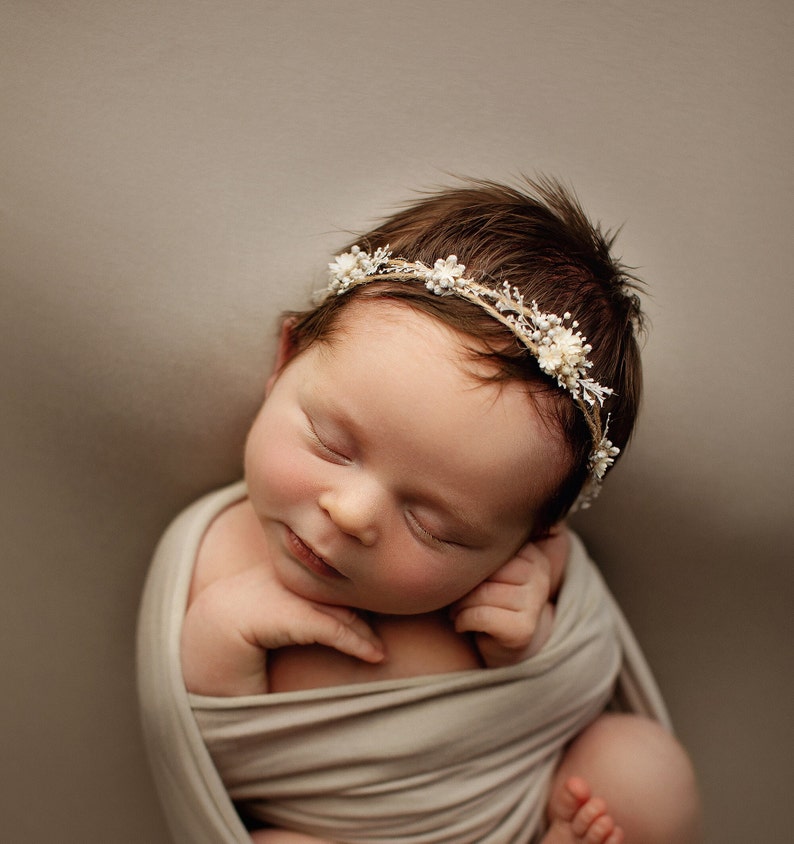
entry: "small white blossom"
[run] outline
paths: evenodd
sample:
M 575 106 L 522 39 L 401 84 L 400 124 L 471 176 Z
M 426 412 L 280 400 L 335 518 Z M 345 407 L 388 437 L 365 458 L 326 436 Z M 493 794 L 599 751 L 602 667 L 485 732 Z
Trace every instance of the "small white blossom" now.
M 372 255 L 361 250 L 360 246 L 353 246 L 350 252 L 344 253 L 336 256 L 335 261 L 328 264 L 330 280 L 329 285 L 330 290 L 340 294 L 360 282 L 367 276 L 375 274 L 387 263 L 391 253 L 387 250 L 389 246 L 380 248 Z
M 562 364 L 562 357 L 561 350 L 554 344 L 546 344 L 539 344 L 536 357 L 541 368 L 545 373 L 556 377 L 558 371 Z
M 601 480 L 620 452 L 619 448 L 614 446 L 610 440 L 604 435 L 590 456 L 589 462 L 591 473 L 596 480 Z
M 434 280 L 444 288 L 453 288 L 457 285 L 457 280 L 461 278 L 465 270 L 465 265 L 459 264 L 455 255 L 450 255 L 445 260 L 439 259 L 435 262 L 433 276 Z
M 337 256 L 334 262 L 328 265 L 332 289 L 337 291 L 345 289 L 352 283 L 364 275 L 363 264 L 369 257 L 366 253 L 362 253 L 359 246 L 354 246 L 351 251 Z
M 583 347 L 582 338 L 580 333 L 574 334 L 570 328 L 563 327 L 556 330 L 554 336 L 554 345 L 558 348 L 563 359 L 569 362 L 570 366 L 579 367 L 583 361 Z

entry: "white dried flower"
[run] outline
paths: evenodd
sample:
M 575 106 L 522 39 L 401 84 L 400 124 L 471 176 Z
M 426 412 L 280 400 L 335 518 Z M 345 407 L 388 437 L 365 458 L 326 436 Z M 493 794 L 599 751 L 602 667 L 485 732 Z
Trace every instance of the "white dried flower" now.
M 536 356 L 541 369 L 546 373 L 556 377 L 558 369 L 561 367 L 563 358 L 560 348 L 554 344 L 541 342 L 538 346 L 538 350 Z
M 620 452 L 620 449 L 614 446 L 605 434 L 599 442 L 596 447 L 590 455 L 589 462 L 591 473 L 597 480 L 601 480 Z
M 352 246 L 351 251 L 336 256 L 335 261 L 328 264 L 330 278 L 329 289 L 340 294 L 363 280 L 367 276 L 377 273 L 383 265 L 387 263 L 391 253 L 385 248 L 380 248 L 372 255 L 361 250 L 360 246 Z
M 443 289 L 447 289 L 454 288 L 465 271 L 465 265 L 458 263 L 457 256 L 451 255 L 444 259 L 439 259 L 435 262 L 433 270 L 432 279 Z
M 366 253 L 362 253 L 360 247 L 354 246 L 350 252 L 338 255 L 333 263 L 329 263 L 328 267 L 330 275 L 330 287 L 337 292 L 346 289 L 357 280 L 365 276 L 363 264 L 369 257 Z

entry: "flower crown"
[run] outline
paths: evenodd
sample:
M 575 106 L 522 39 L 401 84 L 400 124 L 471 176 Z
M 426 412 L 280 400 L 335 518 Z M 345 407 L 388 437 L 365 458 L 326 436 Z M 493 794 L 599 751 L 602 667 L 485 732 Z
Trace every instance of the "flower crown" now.
M 501 287 L 490 288 L 464 276 L 465 268 L 454 255 L 436 261 L 432 268 L 422 263 L 393 258 L 388 246 L 380 248 L 371 254 L 354 245 L 350 252 L 339 254 L 329 266 L 329 285 L 316 296 L 318 304 L 335 295 L 341 295 L 358 286 L 382 280 L 421 280 L 430 291 L 439 296 L 455 296 L 474 303 L 507 327 L 534 356 L 543 372 L 556 380 L 558 385 L 569 393 L 583 414 L 591 434 L 593 446 L 588 459 L 589 478 L 577 502 L 579 507 L 585 508 L 598 493 L 602 479 L 620 451 L 607 437 L 608 417 L 602 426 L 600 409 L 604 400 L 614 392 L 586 375 L 593 364 L 587 357 L 592 348 L 578 329 L 578 324 L 567 311 L 561 318 L 555 314 L 541 312 L 534 299 L 528 308 L 520 291 L 505 280 Z

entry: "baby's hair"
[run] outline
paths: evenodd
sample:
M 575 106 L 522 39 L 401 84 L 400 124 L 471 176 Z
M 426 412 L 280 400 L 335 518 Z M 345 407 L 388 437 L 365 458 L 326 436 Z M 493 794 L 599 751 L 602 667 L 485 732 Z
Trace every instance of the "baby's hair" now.
M 518 288 L 527 303 L 534 300 L 542 312 L 561 314 L 570 312 L 593 350 L 587 355 L 593 365 L 587 375 L 615 392 L 604 401 L 603 415 L 609 417 L 609 438 L 622 452 L 631 435 L 639 407 L 642 377 L 637 335 L 644 325 L 637 290 L 640 283 L 610 252 L 615 237 L 589 221 L 574 194 L 553 179 L 541 177 L 513 187 L 487 180 L 464 180 L 462 186 L 431 192 L 392 216 L 354 242 L 369 252 L 388 246 L 393 255 L 430 266 L 453 253 L 466 267 L 466 276 L 496 288 L 506 281 Z M 290 315 L 294 348 L 299 352 L 315 342 L 331 339 L 341 313 L 351 301 L 372 297 L 398 300 L 435 317 L 473 340 L 472 353 L 493 363 L 491 380 L 511 380 L 527 382 L 531 394 L 550 398 L 555 423 L 564 438 L 570 458 L 568 467 L 561 467 L 559 484 L 537 515 L 533 534 L 536 538 L 567 513 L 586 481 L 592 440 L 583 416 L 567 392 L 541 371 L 537 361 L 506 327 L 471 303 L 455 297 L 438 297 L 421 283 L 382 281 L 365 285 L 342 296 L 331 296 L 315 309 Z

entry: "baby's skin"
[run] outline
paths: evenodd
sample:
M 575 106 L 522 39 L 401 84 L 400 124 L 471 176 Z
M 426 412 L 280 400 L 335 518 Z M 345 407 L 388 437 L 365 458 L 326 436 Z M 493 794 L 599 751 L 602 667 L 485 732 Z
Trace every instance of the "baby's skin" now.
M 267 564 L 267 557 L 256 555 L 257 524 L 247 500 L 228 509 L 213 522 L 199 550 L 182 637 L 182 659 L 187 688 L 194 693 L 221 696 L 280 692 L 507 665 L 530 657 L 541 649 L 552 629 L 555 599 L 561 583 L 570 540 L 562 528 L 543 541 L 527 544 L 494 575 L 448 609 L 410 616 L 380 615 L 308 602 L 282 588 Z M 279 619 L 285 615 L 297 629 L 305 614 L 329 629 L 328 642 L 300 644 Z M 222 670 L 207 672 L 207 632 L 224 632 Z M 244 607 L 255 602 L 258 617 L 270 623 L 256 630 Z M 336 629 L 344 637 L 338 648 L 331 645 Z M 373 651 L 363 650 L 362 643 L 373 647 Z M 357 638 L 345 636 L 352 628 Z M 230 571 L 229 559 L 237 561 Z
M 556 595 L 563 579 L 569 539 L 564 529 L 540 542 L 525 544 L 534 516 L 556 481 L 550 468 L 559 465 L 558 445 L 531 397 L 516 383 L 495 384 L 475 378 L 456 334 L 431 318 L 396 304 L 372 302 L 346 312 L 343 333 L 329 346 L 313 345 L 297 355 L 287 324 L 266 400 L 248 436 L 245 462 L 248 497 L 225 511 L 212 523 L 199 549 L 182 630 L 182 671 L 188 691 L 211 696 L 238 696 L 516 664 L 536 654 L 551 635 Z M 668 733 L 648 719 L 602 715 L 567 748 L 550 791 L 548 844 L 617 844 L 620 838 L 609 815 L 619 818 L 628 844 L 689 844 L 696 836 L 697 794 L 687 756 Z M 314 840 L 290 831 L 256 831 L 254 841 L 290 844 Z M 411 396 L 412 413 L 405 414 L 405 395 Z M 611 813 L 590 791 L 605 798 Z
M 608 812 L 607 804 L 602 798 L 593 796 L 589 785 L 582 777 L 571 777 L 553 792 L 548 809 L 550 828 L 540 844 L 622 844 L 624 837 L 622 829 L 618 827 Z
M 554 603 L 561 579 L 569 541 L 567 534 L 561 531 L 553 537 L 522 548 L 518 555 L 485 583 L 515 589 L 514 605 L 527 607 L 525 628 L 517 648 L 510 649 L 489 633 L 468 634 L 476 623 L 475 608 L 486 606 L 484 599 L 488 587 L 479 589 L 448 609 L 414 616 L 392 616 L 365 614 L 366 622 L 382 645 L 384 656 L 382 661 L 370 663 L 323 645 L 289 646 L 270 651 L 267 660 L 268 687 L 272 693 L 452 672 L 506 664 L 512 657 L 530 658 L 542 648 L 550 634 L 553 623 Z
M 245 660 L 254 654 L 253 674 L 218 675 L 208 694 L 236 694 L 235 688 L 277 692 L 398 677 L 481 668 L 490 657 L 502 660 L 507 652 L 527 658 L 542 647 L 552 629 L 555 597 L 562 581 L 569 537 L 563 529 L 550 539 L 526 546 L 488 581 L 449 609 L 406 617 L 357 613 L 338 607 L 310 607 L 311 612 L 344 614 L 347 626 L 354 615 L 383 657 L 370 662 L 323 644 L 290 644 L 266 651 L 241 635 L 239 625 L 231 640 Z M 547 810 L 549 828 L 540 844 L 631 844 L 635 842 L 693 844 L 700 841 L 697 787 L 688 757 L 672 736 L 656 723 L 638 716 L 602 715 L 567 749 L 553 782 Z M 236 611 L 244 598 L 249 570 L 261 567 L 261 559 L 245 538 L 246 532 L 261 535 L 245 501 L 228 509 L 213 522 L 200 548 L 190 596 L 191 608 L 213 582 L 219 596 L 231 585 L 229 606 Z M 490 633 L 459 633 L 463 612 L 481 606 L 492 585 L 520 594 L 526 611 L 527 601 L 534 606 L 534 628 L 523 649 L 510 651 Z M 255 844 L 329 844 L 319 839 L 289 830 L 265 829 L 252 832 Z M 499 583 L 508 576 L 519 584 Z M 182 645 L 191 645 L 187 635 Z
M 462 354 L 459 336 L 432 318 L 395 304 L 373 303 L 346 313 L 343 336 L 329 347 L 314 345 L 296 355 L 289 326 L 285 324 L 275 372 L 268 384 L 268 395 L 247 438 L 245 460 L 248 498 L 221 514 L 212 524 L 199 551 L 182 632 L 182 670 L 189 691 L 216 696 L 268 693 L 268 656 L 298 646 L 315 650 L 293 655 L 315 661 L 314 686 L 348 682 L 350 671 L 374 680 L 381 676 L 410 676 L 475 666 L 498 667 L 518 663 L 537 651 L 551 630 L 553 605 L 567 555 L 568 536 L 562 531 L 538 543 L 526 543 L 537 511 L 558 480 L 554 471 L 562 446 L 550 433 L 536 401 L 518 383 L 494 384 L 480 379 Z M 438 641 L 421 640 L 410 632 L 413 625 L 433 626 Z M 442 656 L 432 665 L 422 663 L 433 649 Z M 466 655 L 453 634 L 465 634 Z M 413 413 L 405 414 L 405 397 L 410 394 Z

